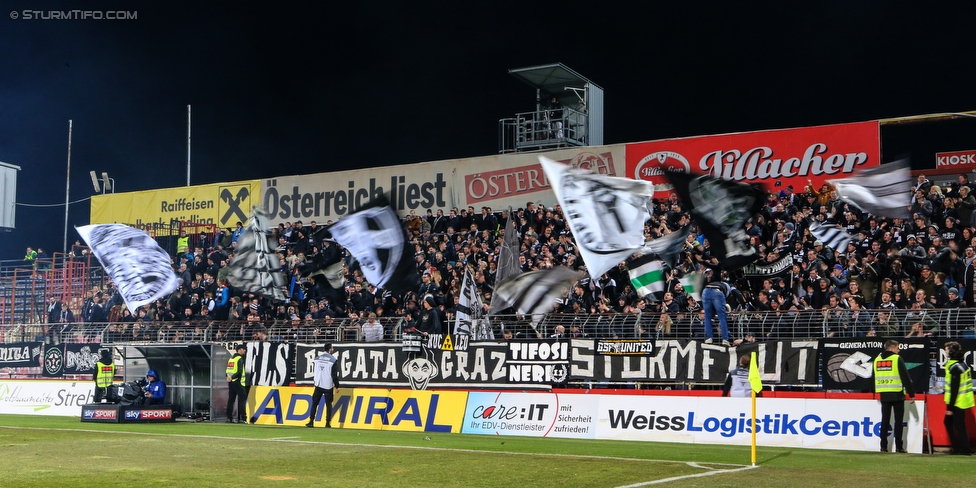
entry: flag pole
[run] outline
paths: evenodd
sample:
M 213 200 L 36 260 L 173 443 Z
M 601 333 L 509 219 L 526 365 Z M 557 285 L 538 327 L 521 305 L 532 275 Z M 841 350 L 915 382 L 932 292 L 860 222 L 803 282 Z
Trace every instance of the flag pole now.
M 752 423 L 751 434 L 751 458 L 752 466 L 756 467 L 756 440 L 757 436 L 756 429 L 757 412 L 756 405 L 756 394 L 755 390 L 751 390 Z
M 64 226 L 63 252 L 67 254 L 67 241 L 68 229 L 70 194 L 70 163 L 71 153 L 72 131 L 72 120 L 69 119 L 68 147 L 67 158 L 66 185 L 65 215 Z
M 761 377 L 759 372 L 756 352 L 751 353 L 749 368 L 749 378 L 751 394 L 752 413 L 751 436 L 751 456 L 752 466 L 755 467 L 757 458 L 756 450 L 757 444 L 757 404 L 756 400 L 758 392 L 762 391 Z

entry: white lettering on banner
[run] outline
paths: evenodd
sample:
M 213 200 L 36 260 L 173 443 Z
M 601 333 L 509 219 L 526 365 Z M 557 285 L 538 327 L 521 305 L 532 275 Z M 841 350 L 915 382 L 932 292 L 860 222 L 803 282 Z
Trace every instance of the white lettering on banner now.
M 976 150 L 971 151 L 949 152 L 936 154 L 936 164 L 937 168 L 946 166 L 967 165 L 976 165 Z
M 0 362 L 17 362 L 30 360 L 31 356 L 29 346 L 16 347 L 0 347 Z
M 785 159 L 773 158 L 774 152 L 771 148 L 763 146 L 741 151 L 737 149 L 712 151 L 703 156 L 699 163 L 699 168 L 715 177 L 736 181 L 760 179 L 775 179 L 789 177 L 832 175 L 840 173 L 852 173 L 855 167 L 868 162 L 868 155 L 863 152 L 827 155 L 828 147 L 825 143 L 814 143 L 807 148 L 801 158 L 793 157 Z

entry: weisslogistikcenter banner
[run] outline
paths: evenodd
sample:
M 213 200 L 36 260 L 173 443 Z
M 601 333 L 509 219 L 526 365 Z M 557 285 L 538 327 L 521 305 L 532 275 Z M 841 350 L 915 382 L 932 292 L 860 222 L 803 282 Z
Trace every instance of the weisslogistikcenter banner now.
M 756 183 L 771 191 L 785 190 L 790 185 L 798 195 L 810 179 L 818 190 L 825 180 L 843 178 L 863 169 L 880 165 L 880 134 L 878 121 L 705 136 L 626 144 L 626 173 L 628 177 L 654 182 L 656 199 L 671 194 L 672 186 L 668 182 L 664 172 L 681 172 L 710 175 L 744 183 Z
M 751 399 L 745 398 L 601 395 L 597 414 L 596 439 L 741 445 L 751 445 Z M 873 400 L 793 399 L 757 399 L 757 445 L 766 446 L 875 451 L 880 447 L 880 403 Z M 921 453 L 925 406 L 923 401 L 906 404 L 905 419 L 906 450 L 912 453 Z

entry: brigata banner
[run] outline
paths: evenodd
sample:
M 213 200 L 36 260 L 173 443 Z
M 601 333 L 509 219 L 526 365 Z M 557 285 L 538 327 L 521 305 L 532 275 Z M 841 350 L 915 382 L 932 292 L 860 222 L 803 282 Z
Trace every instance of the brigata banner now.
M 878 121 L 705 136 L 626 144 L 626 173 L 628 177 L 654 182 L 656 198 L 669 195 L 672 189 L 664 174 L 669 171 L 704 174 L 744 183 L 756 183 L 771 191 L 785 190 L 790 185 L 798 195 L 810 179 L 818 190 L 826 179 L 837 179 L 880 164 L 880 134 Z
M 765 384 L 786 384 L 791 385 L 818 384 L 817 341 L 793 341 L 787 340 L 747 343 L 737 347 L 729 348 L 721 345 L 687 340 L 663 340 L 653 341 L 652 354 L 617 354 L 609 352 L 611 345 L 606 341 L 573 339 L 571 344 L 569 380 L 592 380 L 618 382 L 674 382 L 723 383 L 728 373 L 737 366 L 739 356 L 756 350 L 762 379 Z M 619 348 L 619 344 L 613 343 L 613 347 Z
M 80 407 L 94 400 L 94 381 L 25 380 L 0 380 L 0 414 L 25 414 L 71 416 L 80 416 Z
M 594 438 L 599 395 L 543 393 L 483 392 L 469 392 L 461 433 L 470 434 L 509 435 L 543 437 Z
M 747 446 L 751 444 L 751 404 L 748 398 L 600 395 L 595 437 L 600 439 L 719 444 Z M 799 399 L 760 398 L 757 402 L 757 445 L 762 446 L 791 447 L 875 451 L 880 447 L 881 414 L 878 401 L 872 400 Z M 921 453 L 925 402 L 906 404 L 905 419 L 906 449 L 912 453 Z
M 409 390 L 343 388 L 338 391 L 334 402 L 332 427 L 398 431 L 460 433 L 467 392 L 459 391 L 432 392 Z M 311 414 L 313 387 L 252 387 L 249 393 L 248 408 L 252 423 L 268 425 L 284 425 L 301 426 L 307 423 Z M 325 408 L 322 404 L 317 411 L 316 425 L 325 424 Z
M 832 390 L 849 390 L 870 392 L 874 391 L 873 361 L 884 349 L 885 338 L 875 338 L 828 338 L 819 340 L 820 345 L 823 389 Z M 930 372 L 929 339 L 895 338 L 899 343 L 900 359 L 907 368 L 916 392 L 924 392 L 928 390 Z

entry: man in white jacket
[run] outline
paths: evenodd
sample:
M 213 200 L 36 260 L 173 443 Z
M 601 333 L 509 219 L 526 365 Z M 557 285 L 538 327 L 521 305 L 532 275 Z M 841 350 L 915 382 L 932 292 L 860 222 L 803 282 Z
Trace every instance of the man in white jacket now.
M 326 411 L 325 418 L 325 428 L 331 428 L 332 407 L 334 400 L 334 390 L 339 389 L 338 370 L 334 368 L 337 359 L 333 355 L 334 351 L 332 344 L 324 344 L 325 351 L 313 360 L 314 382 L 314 386 L 310 418 L 305 427 L 313 428 L 319 403 L 325 396 L 325 405 Z

